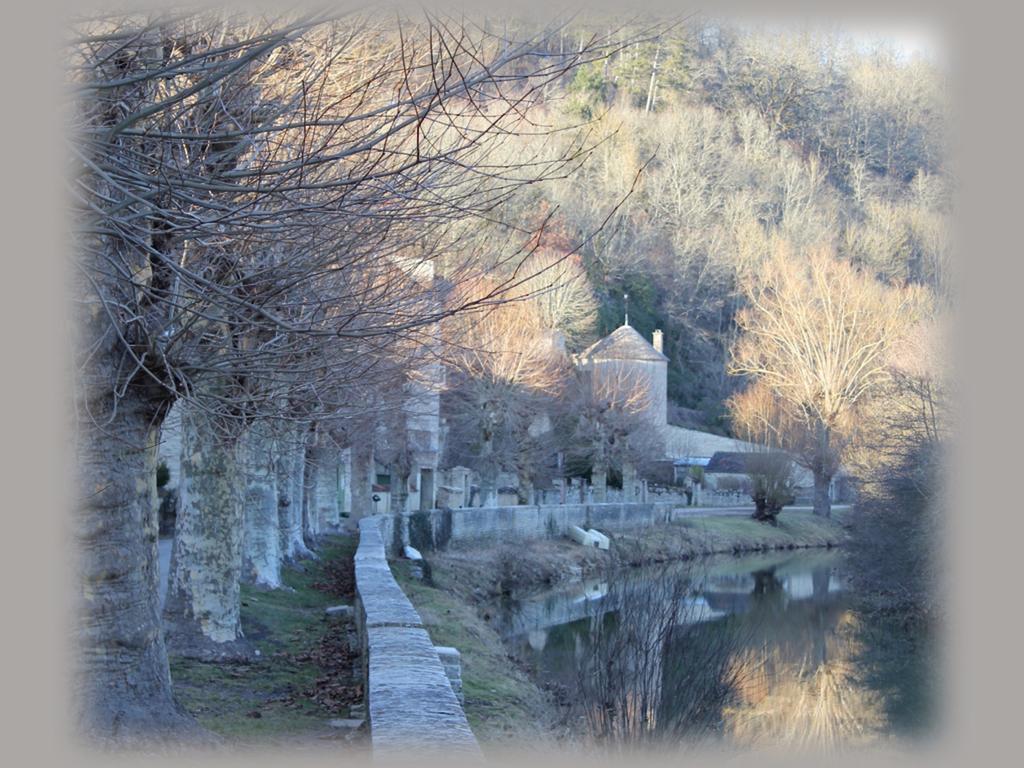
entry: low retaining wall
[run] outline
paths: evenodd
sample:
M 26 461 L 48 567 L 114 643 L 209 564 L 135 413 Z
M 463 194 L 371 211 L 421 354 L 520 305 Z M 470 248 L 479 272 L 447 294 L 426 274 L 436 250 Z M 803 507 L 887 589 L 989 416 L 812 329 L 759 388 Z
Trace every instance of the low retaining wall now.
M 403 516 L 384 516 L 381 532 L 389 552 L 399 553 L 402 545 L 408 544 L 422 551 L 441 549 L 454 542 L 481 542 L 513 539 L 520 540 L 560 536 L 573 525 L 586 529 L 595 528 L 603 532 L 628 530 L 668 522 L 687 513 L 687 508 L 676 502 L 648 502 L 644 503 L 595 503 L 432 510 Z
M 374 757 L 389 754 L 422 756 L 426 753 L 449 756 L 454 753 L 470 758 L 482 757 L 482 752 L 470 728 L 442 661 L 417 612 L 393 577 L 387 562 L 382 528 L 383 518 L 375 516 L 359 520 L 359 543 L 355 558 L 355 572 L 357 599 L 356 614 L 362 646 L 367 711 Z M 450 665 L 451 649 L 441 649 Z

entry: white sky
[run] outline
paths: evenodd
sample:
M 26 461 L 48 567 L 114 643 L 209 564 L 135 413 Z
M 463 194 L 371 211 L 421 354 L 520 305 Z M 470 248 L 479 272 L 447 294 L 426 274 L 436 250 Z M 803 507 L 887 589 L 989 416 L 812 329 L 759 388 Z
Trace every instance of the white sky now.
M 875 25 L 854 25 L 849 28 L 849 33 L 868 47 L 878 42 L 883 42 L 893 45 L 902 56 L 909 59 L 918 54 L 936 62 L 946 57 L 940 34 L 926 25 L 898 24 L 881 24 Z

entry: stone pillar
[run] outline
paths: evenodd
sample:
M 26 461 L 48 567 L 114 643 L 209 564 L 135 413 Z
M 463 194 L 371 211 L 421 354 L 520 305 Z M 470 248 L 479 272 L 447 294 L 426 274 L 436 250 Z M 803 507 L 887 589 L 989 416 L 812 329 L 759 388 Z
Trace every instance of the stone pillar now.
M 607 472 L 594 470 L 592 473 L 593 491 L 593 500 L 597 503 L 603 503 L 607 501 Z
M 462 685 L 461 674 L 461 654 L 456 648 L 444 646 L 435 646 L 435 650 L 444 668 L 445 673 L 448 678 L 453 691 L 461 704 L 465 703 Z
M 624 462 L 622 469 L 623 499 L 625 503 L 636 502 L 636 469 L 630 462 Z
M 420 511 L 428 511 L 434 508 L 434 489 L 435 485 L 434 480 L 434 470 L 429 468 L 420 468 L 420 502 L 419 507 Z

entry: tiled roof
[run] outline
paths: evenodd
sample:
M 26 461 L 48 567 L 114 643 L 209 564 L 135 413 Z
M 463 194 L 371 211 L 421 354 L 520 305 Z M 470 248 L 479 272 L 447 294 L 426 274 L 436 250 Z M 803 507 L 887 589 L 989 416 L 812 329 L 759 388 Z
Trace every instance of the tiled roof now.
M 653 361 L 667 361 L 667 357 L 658 351 L 632 327 L 628 325 L 623 325 L 585 350 L 579 357 L 586 359 L 607 359 Z

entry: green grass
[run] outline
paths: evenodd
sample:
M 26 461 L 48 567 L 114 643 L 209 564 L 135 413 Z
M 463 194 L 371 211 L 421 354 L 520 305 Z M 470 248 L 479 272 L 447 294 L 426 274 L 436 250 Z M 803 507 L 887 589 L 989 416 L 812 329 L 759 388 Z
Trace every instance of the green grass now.
M 492 744 L 524 739 L 543 739 L 546 734 L 541 724 L 552 714 L 547 698 L 523 670 L 519 669 L 508 656 L 500 637 L 479 614 L 477 610 L 446 590 L 429 586 L 409 576 L 409 563 L 395 560 L 391 566 L 396 579 L 419 613 L 434 643 L 456 647 L 461 653 L 463 688 L 467 719 L 479 741 Z
M 342 631 L 341 620 L 325 617 L 324 608 L 351 600 L 313 588 L 313 584 L 325 578 L 325 565 L 335 559 L 352 558 L 356 545 L 355 537 L 325 537 L 318 551 L 320 561 L 305 561 L 302 569 L 286 568 L 281 576 L 289 590 L 260 591 L 249 586 L 242 586 L 241 622 L 244 635 L 260 653 L 260 657 L 250 664 L 208 663 L 172 656 L 170 662 L 175 695 L 200 724 L 233 743 L 259 743 L 302 738 L 331 738 L 336 733 L 327 726 L 327 719 L 349 717 L 348 707 L 327 708 L 303 694 L 325 673 L 315 661 L 294 657 L 313 650 L 330 631 Z
M 776 527 L 745 516 L 710 516 L 682 518 L 670 524 L 654 526 L 629 534 L 616 535 L 613 539 L 613 545 L 622 559 L 628 563 L 644 559 L 660 561 L 718 553 L 736 553 L 780 549 L 840 546 L 847 536 L 842 521 L 845 511 L 840 510 L 830 519 L 821 518 L 808 511 L 791 510 L 782 512 L 778 517 Z
M 809 512 L 783 511 L 778 517 L 776 526 L 739 516 L 713 516 L 680 520 L 675 524 L 694 533 L 695 537 L 707 540 L 711 545 L 725 549 L 787 546 L 791 544 L 804 547 L 834 545 L 840 543 L 845 536 L 840 520 L 818 517 Z

